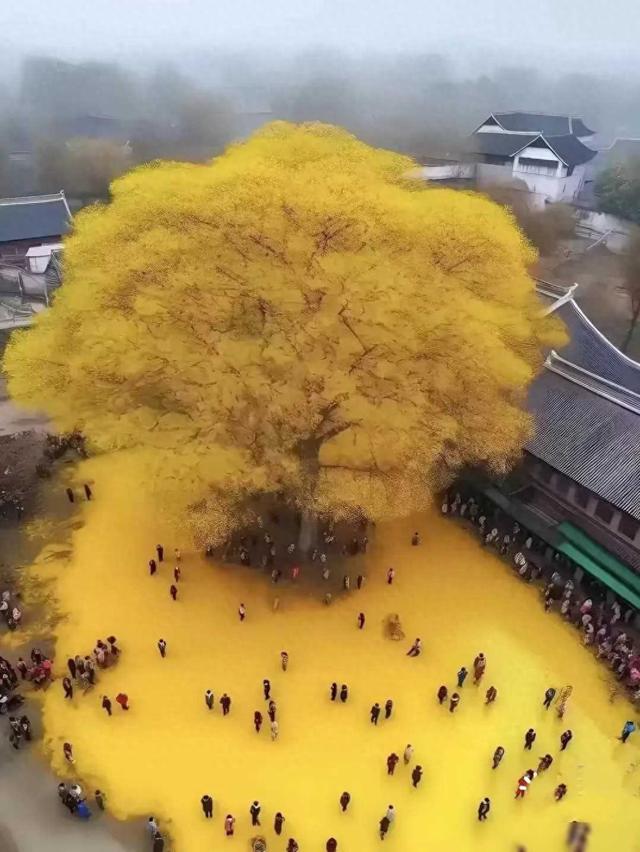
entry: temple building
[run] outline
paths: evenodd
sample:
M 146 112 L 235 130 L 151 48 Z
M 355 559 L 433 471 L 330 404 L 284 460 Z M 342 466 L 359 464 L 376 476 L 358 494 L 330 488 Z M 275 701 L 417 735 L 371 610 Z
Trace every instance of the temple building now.
M 574 300 L 575 290 L 540 281 L 536 287 L 547 312 L 560 316 L 569 331 L 570 341 L 560 352 L 550 351 L 542 371 L 529 388 L 528 406 L 535 419 L 535 432 L 524 449 L 522 464 L 504 480 L 485 486 L 485 492 L 502 510 L 532 532 L 546 545 L 541 556 L 548 561 L 561 555 L 574 570 L 579 581 L 585 574 L 605 586 L 609 593 L 640 611 L 640 365 L 623 354 L 600 333 Z
M 547 204 L 556 202 L 573 203 L 584 189 L 590 173 L 588 164 L 596 157 L 597 151 L 588 144 L 593 143 L 594 131 L 588 128 L 581 119 L 566 115 L 523 112 L 494 112 L 475 129 L 467 141 L 465 154 L 453 159 L 430 160 L 413 173 L 416 177 L 431 181 L 446 181 L 451 185 L 463 188 L 467 185 L 480 189 L 502 184 L 526 194 L 528 204 L 533 208 L 543 209 Z

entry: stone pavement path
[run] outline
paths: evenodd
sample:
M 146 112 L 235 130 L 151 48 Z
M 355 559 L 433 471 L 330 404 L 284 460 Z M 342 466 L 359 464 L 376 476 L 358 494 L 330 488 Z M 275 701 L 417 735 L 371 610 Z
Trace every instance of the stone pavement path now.
M 85 822 L 72 817 L 60 804 L 56 790 L 57 782 L 30 751 L 26 749 L 16 752 L 4 740 L 0 745 L 0 852 L 110 852 L 136 852 L 147 849 L 143 826 L 139 824 L 119 825 L 101 815 Z

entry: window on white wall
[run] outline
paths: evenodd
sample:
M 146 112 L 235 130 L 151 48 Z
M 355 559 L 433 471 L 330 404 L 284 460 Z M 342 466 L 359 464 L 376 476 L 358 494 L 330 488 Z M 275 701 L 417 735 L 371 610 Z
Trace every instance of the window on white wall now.
M 548 176 L 555 176 L 557 171 L 557 162 L 553 161 L 530 158 L 526 158 L 520 157 L 518 163 L 517 170 L 522 172 L 533 173 Z

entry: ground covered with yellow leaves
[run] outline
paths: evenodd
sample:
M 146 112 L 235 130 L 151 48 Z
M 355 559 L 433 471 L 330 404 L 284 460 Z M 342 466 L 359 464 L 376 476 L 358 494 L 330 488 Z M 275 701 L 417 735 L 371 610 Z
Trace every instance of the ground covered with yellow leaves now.
M 353 589 L 323 606 L 321 585 L 303 576 L 296 589 L 284 583 L 275 588 L 259 570 L 216 564 L 191 551 L 179 532 L 165 528 L 151 505 L 143 504 L 123 465 L 99 458 L 86 463 L 83 475 L 94 480 L 94 501 L 83 505 L 84 524 L 74 535 L 71 560 L 40 560 L 33 570 L 45 577 L 53 574 L 61 611 L 68 614 L 59 626 L 55 669 L 61 678 L 69 655 L 89 653 L 98 639 L 115 633 L 122 650 L 120 663 L 101 674 L 94 689 L 67 702 L 57 681 L 44 698 L 45 744 L 57 773 L 69 775 L 62 756 L 62 741 L 73 742 L 77 770 L 88 790 L 103 789 L 117 818 L 155 814 L 178 852 L 249 848 L 251 800 L 260 799 L 269 852 L 284 852 L 288 837 L 295 837 L 302 852 L 323 852 L 327 838 L 337 837 L 339 852 L 365 852 L 379 848 L 378 822 L 392 802 L 398 814 L 383 847 L 400 852 L 427 850 L 514 850 L 520 843 L 530 852 L 561 850 L 570 819 L 592 823 L 591 850 L 630 852 L 639 848 L 640 734 L 623 746 L 616 739 L 631 710 L 621 697 L 611 702 L 609 676 L 557 615 L 545 615 L 535 590 L 519 581 L 494 555 L 481 549 L 472 534 L 435 514 L 377 529 L 364 563 L 347 562 Z M 479 650 L 488 656 L 487 673 L 479 689 L 468 679 L 456 714 L 437 704 L 436 691 L 442 682 L 452 691 L 459 666 L 470 666 Z M 400 764 L 393 779 L 386 775 L 386 755 L 402 752 L 409 742 L 425 772 L 420 788 L 412 789 L 409 768 Z M 524 801 L 513 800 L 517 779 L 547 751 L 555 757 L 552 767 L 535 780 Z M 574 686 L 564 723 L 541 707 L 545 688 Z M 262 689 L 263 677 L 272 681 L 280 729 L 278 742 L 271 742 Z M 389 613 L 398 613 L 407 639 L 398 643 L 385 638 L 382 624 Z M 392 718 L 374 727 L 369 723 L 369 707 L 390 698 L 395 702 Z M 100 707 L 100 695 L 129 694 L 131 709 L 126 714 L 115 703 L 111 719 Z M 175 546 L 184 550 L 178 600 L 169 597 Z M 328 700 L 331 681 L 349 684 L 350 696 L 345 705 Z M 150 578 L 147 564 L 160 541 L 169 557 Z M 485 795 L 493 805 L 487 823 L 478 823 L 475 809 Z M 205 820 L 199 806 L 204 792 L 214 797 L 214 820 Z M 235 838 L 225 839 L 222 821 L 228 812 L 237 817 Z M 532 753 L 523 751 L 524 732 L 531 726 L 539 733 Z M 417 660 L 405 656 L 412 641 L 420 635 L 425 651 Z M 568 726 L 575 734 L 566 752 L 559 752 L 559 735 Z M 499 744 L 507 750 L 501 766 L 493 772 L 490 758 Z M 232 699 L 231 713 L 223 718 L 218 700 L 225 690 Z M 342 815 L 337 800 L 344 789 L 353 797 L 348 813 Z M 491 684 L 499 690 L 496 704 L 485 707 L 483 694 Z M 272 831 L 276 810 L 287 818 L 281 838 Z M 567 798 L 556 804 L 552 793 L 560 781 L 568 785 Z M 203 702 L 206 688 L 214 690 L 217 708 L 210 713 Z M 253 727 L 254 710 L 262 711 L 266 724 L 258 736 Z M 355 591 L 355 575 L 362 566 L 367 578 L 363 590 Z M 390 564 L 396 568 L 396 581 L 389 587 L 384 576 Z M 410 547 L 414 527 L 422 532 L 422 546 Z M 155 643 L 162 636 L 169 646 L 162 660 Z M 290 656 L 288 672 L 279 667 L 283 648 Z M 356 629 L 357 612 L 366 612 L 365 630 Z M 246 604 L 247 619 L 239 623 L 238 603 Z

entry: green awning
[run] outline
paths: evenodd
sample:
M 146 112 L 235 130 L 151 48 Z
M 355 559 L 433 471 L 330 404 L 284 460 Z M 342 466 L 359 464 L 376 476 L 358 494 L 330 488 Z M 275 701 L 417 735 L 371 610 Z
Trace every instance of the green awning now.
M 640 595 L 640 578 L 635 572 L 587 535 L 584 531 L 566 520 L 560 524 L 557 529 L 567 541 L 571 543 L 635 593 Z
M 596 562 L 587 554 L 569 541 L 564 541 L 557 549 L 595 578 L 601 582 L 620 597 L 640 611 L 640 595 L 635 592 L 602 566 Z

